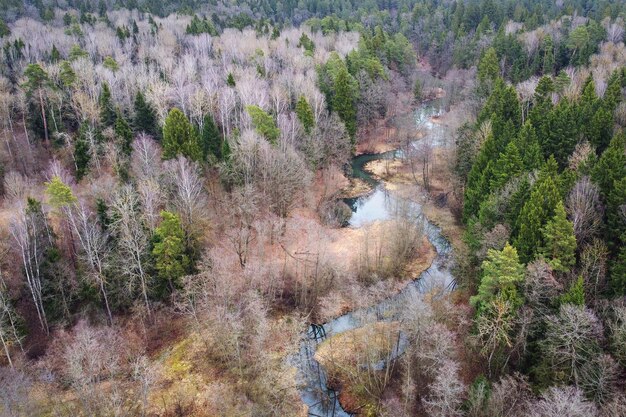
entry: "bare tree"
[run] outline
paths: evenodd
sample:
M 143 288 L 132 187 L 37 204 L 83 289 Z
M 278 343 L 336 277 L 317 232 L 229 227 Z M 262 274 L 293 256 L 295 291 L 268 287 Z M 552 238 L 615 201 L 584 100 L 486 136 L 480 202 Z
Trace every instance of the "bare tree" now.
M 466 391 L 466 387 L 462 381 L 459 374 L 459 365 L 455 362 L 451 360 L 446 360 L 442 365 L 437 373 L 433 382 L 429 387 L 430 393 L 422 402 L 427 414 L 432 417 L 458 417 L 462 415 L 462 410 L 463 398 Z
M 35 206 L 26 208 L 21 204 L 10 224 L 10 231 L 19 250 L 24 272 L 26 276 L 27 284 L 31 294 L 42 329 L 48 333 L 49 331 L 46 313 L 44 309 L 43 288 L 43 273 L 42 269 L 45 256 L 48 249 L 52 244 L 52 239 L 46 216 L 37 202 Z
M 560 309 L 558 316 L 549 316 L 546 321 L 546 337 L 542 344 L 542 351 L 548 366 L 556 373 L 561 373 L 565 382 L 573 382 L 578 385 L 581 381 L 581 371 L 588 361 L 598 353 L 598 343 L 603 337 L 603 329 L 601 323 L 592 311 L 586 308 L 564 304 Z
M 592 403 L 586 400 L 581 390 L 569 386 L 564 387 L 552 387 L 542 394 L 541 399 L 531 404 L 527 417 L 561 417 L 565 416 L 572 417 L 593 417 L 599 415 L 596 406 Z
M 109 239 L 108 233 L 102 230 L 95 217 L 83 203 L 79 203 L 75 207 L 71 209 L 73 214 L 69 218 L 82 249 L 81 256 L 88 268 L 89 274 L 98 287 L 104 303 L 109 324 L 113 324 L 113 320 L 107 290 L 107 281 L 106 270 L 110 266 L 111 256 L 111 243 Z
M 188 160 L 181 155 L 176 159 L 167 161 L 165 165 L 168 178 L 167 182 L 172 196 L 172 204 L 179 215 L 186 233 L 189 238 L 198 234 L 207 214 L 207 206 L 208 202 L 199 166 L 194 162 Z
M 586 242 L 597 234 L 602 224 L 603 214 L 604 210 L 600 201 L 600 196 L 598 187 L 586 176 L 576 182 L 567 199 L 567 209 L 574 226 L 574 231 L 579 244 Z
M 139 200 L 137 193 L 130 185 L 126 185 L 117 190 L 114 196 L 111 207 L 116 214 L 115 219 L 111 226 L 117 238 L 120 255 L 119 266 L 124 274 L 131 279 L 130 283 L 131 291 L 135 281 L 139 280 L 140 291 L 149 316 L 150 314 L 150 304 L 148 298 L 148 294 L 150 278 L 146 270 L 146 258 L 148 254 L 148 236 L 140 215 L 137 211 Z

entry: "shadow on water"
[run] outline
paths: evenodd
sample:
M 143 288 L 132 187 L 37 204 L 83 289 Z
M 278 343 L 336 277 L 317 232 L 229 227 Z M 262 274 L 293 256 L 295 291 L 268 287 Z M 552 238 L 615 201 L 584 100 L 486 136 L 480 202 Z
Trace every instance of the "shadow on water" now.
M 348 417 L 352 415 L 341 408 L 338 398 L 338 393 L 327 386 L 327 377 L 323 368 L 314 358 L 317 345 L 327 338 L 377 322 L 397 320 L 401 318 L 403 307 L 409 302 L 422 294 L 436 290 L 443 293 L 453 288 L 454 280 L 451 273 L 450 256 L 451 248 L 448 241 L 441 235 L 441 229 L 429 222 L 421 212 L 421 205 L 410 201 L 410 211 L 417 221 L 421 221 L 429 241 L 435 247 L 437 255 L 431 266 L 412 281 L 400 292 L 370 307 L 356 309 L 323 324 L 311 324 L 302 339 L 299 352 L 290 358 L 291 363 L 297 368 L 301 399 L 308 407 L 310 417 Z M 352 162 L 353 176 L 363 180 L 373 187 L 373 191 L 365 196 L 343 200 L 351 207 L 353 214 L 348 226 L 357 228 L 371 222 L 391 218 L 395 202 L 389 191 L 364 169 L 367 162 L 402 157 L 401 151 L 391 151 L 386 153 L 362 155 L 355 157 Z M 431 116 L 440 112 L 436 105 L 430 104 L 419 108 L 415 114 L 417 126 L 426 130 L 426 135 L 440 136 L 437 125 L 429 120 Z M 393 360 L 403 353 L 407 344 L 406 339 L 401 336 L 389 359 Z M 384 361 L 376 366 L 381 369 L 388 364 Z

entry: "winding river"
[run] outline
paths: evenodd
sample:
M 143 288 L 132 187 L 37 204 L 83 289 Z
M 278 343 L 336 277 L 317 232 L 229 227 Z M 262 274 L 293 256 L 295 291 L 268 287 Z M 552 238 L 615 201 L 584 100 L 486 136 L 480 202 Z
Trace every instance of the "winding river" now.
M 439 228 L 422 215 L 420 205 L 412 201 L 406 201 L 411 215 L 423 223 L 424 231 L 437 252 L 437 256 L 429 268 L 416 277 L 402 291 L 371 306 L 354 310 L 321 325 L 311 325 L 302 340 L 298 354 L 291 356 L 291 362 L 297 367 L 301 399 L 308 407 L 309 417 L 348 417 L 352 415 L 344 410 L 339 403 L 337 393 L 328 387 L 325 370 L 314 358 L 317 345 L 324 339 L 377 322 L 398 320 L 401 316 L 403 308 L 409 300 L 435 288 L 447 289 L 455 285 L 451 272 L 450 258 L 451 248 L 449 242 L 443 237 Z M 348 227 L 359 228 L 370 222 L 391 219 L 394 207 L 399 203 L 398 198 L 387 190 L 384 185 L 371 176 L 364 168 L 369 161 L 402 157 L 402 152 L 397 150 L 380 154 L 356 156 L 352 161 L 353 175 L 367 182 L 373 187 L 373 191 L 365 196 L 344 200 L 351 208 L 353 213 Z M 431 122 L 431 116 L 439 113 L 439 108 L 434 102 L 423 106 L 415 111 L 415 122 L 434 146 L 442 146 L 442 131 L 437 124 Z M 399 356 L 405 349 L 406 341 L 401 336 L 391 358 Z

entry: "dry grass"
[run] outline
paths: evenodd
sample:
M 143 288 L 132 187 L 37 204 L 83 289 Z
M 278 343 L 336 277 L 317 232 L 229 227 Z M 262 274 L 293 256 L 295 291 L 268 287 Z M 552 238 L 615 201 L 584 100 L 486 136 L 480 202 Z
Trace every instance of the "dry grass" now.
M 363 327 L 334 336 L 321 343 L 316 351 L 315 358 L 326 370 L 328 374 L 330 386 L 340 390 L 340 402 L 343 408 L 354 412 L 360 416 L 370 415 L 378 407 L 378 399 L 373 396 L 371 390 L 367 388 L 368 382 L 380 375 L 382 371 L 367 371 L 367 364 L 374 364 L 384 359 L 390 355 L 397 341 L 400 327 L 398 322 L 376 322 Z

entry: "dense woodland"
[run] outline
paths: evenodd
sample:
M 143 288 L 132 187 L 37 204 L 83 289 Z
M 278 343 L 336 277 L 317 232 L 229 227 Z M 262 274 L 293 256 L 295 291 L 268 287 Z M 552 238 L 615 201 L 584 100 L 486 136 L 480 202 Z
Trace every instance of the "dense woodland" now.
M 625 2 L 572 0 L 224 1 L 0 0 L 0 416 L 305 416 L 296 373 L 289 361 L 309 323 L 321 323 L 356 307 L 370 305 L 396 291 L 409 265 L 429 250 L 423 230 L 400 208 L 390 223 L 344 244 L 356 257 L 333 251 L 352 212 L 341 198 L 354 183 L 349 166 L 353 154 L 371 151 L 365 143 L 383 141 L 405 149 L 404 167 L 413 173 L 408 188 L 423 191 L 443 219 L 441 227 L 453 245 L 456 290 L 443 296 L 416 297 L 384 339 L 391 344 L 401 330 L 409 342 L 407 350 L 381 373 L 371 352 L 359 351 L 355 371 L 345 370 L 359 403 L 350 410 L 360 416 L 585 417 L 626 416 L 626 89 Z M 421 143 L 418 127 L 400 117 L 437 96 L 442 106 L 441 120 L 451 147 L 441 152 Z

